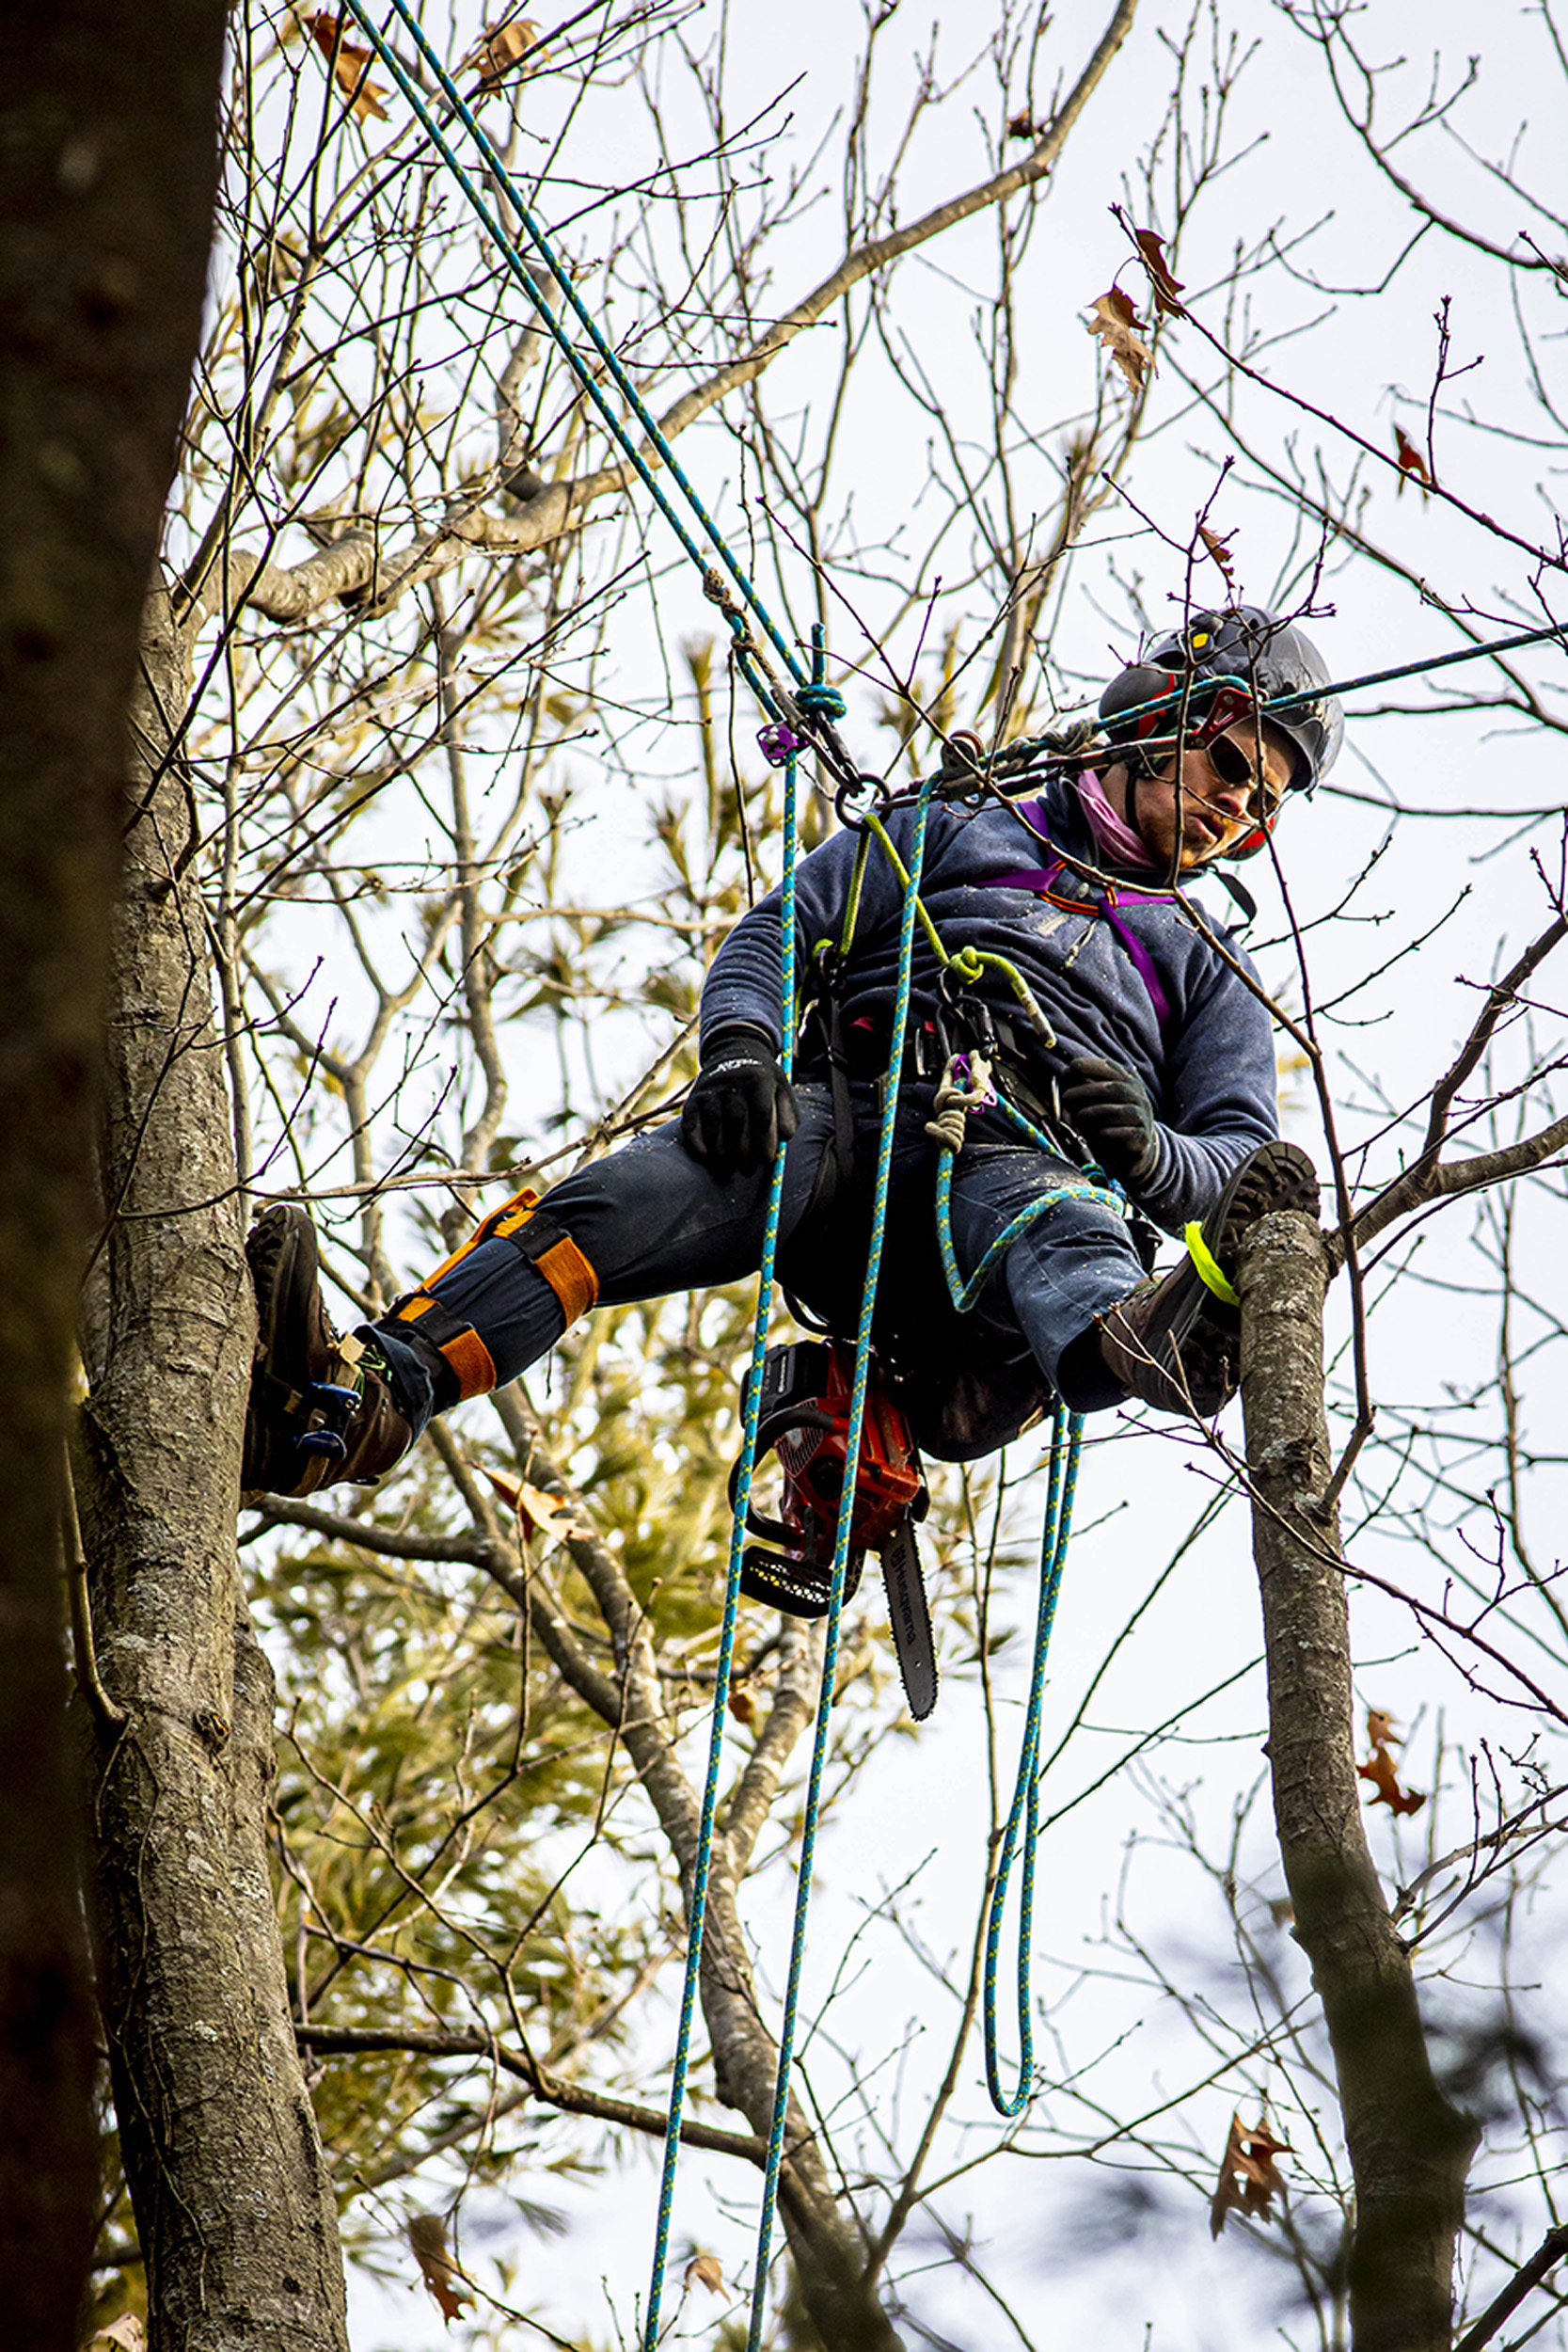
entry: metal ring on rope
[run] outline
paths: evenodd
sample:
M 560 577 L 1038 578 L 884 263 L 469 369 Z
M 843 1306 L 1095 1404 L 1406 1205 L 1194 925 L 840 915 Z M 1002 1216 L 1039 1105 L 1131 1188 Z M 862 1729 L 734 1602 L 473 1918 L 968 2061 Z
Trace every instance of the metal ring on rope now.
M 886 804 L 891 796 L 886 780 L 863 771 L 853 783 L 842 784 L 834 793 L 834 810 L 842 825 L 850 832 L 859 833 L 864 830 L 868 818 Z

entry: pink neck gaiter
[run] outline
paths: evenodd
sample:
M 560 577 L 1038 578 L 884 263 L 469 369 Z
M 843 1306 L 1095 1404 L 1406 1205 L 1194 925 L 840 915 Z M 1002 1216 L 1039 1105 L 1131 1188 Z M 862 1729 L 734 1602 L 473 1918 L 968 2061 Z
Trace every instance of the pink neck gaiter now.
M 1148 873 L 1161 870 L 1139 837 L 1115 810 L 1097 778 L 1087 770 L 1080 771 L 1073 781 L 1082 807 L 1099 848 L 1111 865 Z

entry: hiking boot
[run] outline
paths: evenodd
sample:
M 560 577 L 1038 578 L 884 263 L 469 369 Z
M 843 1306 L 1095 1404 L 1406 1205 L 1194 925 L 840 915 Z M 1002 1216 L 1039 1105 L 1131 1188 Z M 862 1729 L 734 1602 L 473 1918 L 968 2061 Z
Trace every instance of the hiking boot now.
M 1146 1281 L 1098 1320 L 1100 1355 L 1105 1369 L 1132 1395 L 1164 1411 L 1207 1419 L 1218 1412 L 1238 1386 L 1240 1372 L 1240 1314 L 1207 1285 L 1190 1253 L 1186 1261 L 1164 1277 Z M 1238 1168 L 1202 1228 L 1202 1241 L 1227 1280 L 1234 1279 L 1241 1234 L 1262 1216 L 1287 1209 L 1317 1216 L 1320 1186 L 1308 1156 L 1294 1143 L 1275 1141 L 1260 1148 Z
M 317 1238 L 309 1216 L 296 1205 L 276 1205 L 255 1221 L 245 1245 L 258 1307 L 258 1334 L 245 1436 L 241 1490 L 301 1498 L 325 1485 L 346 1480 L 372 1485 L 400 1460 L 412 1442 L 412 1425 L 397 1406 L 384 1370 L 360 1339 L 337 1335 L 321 1301 Z

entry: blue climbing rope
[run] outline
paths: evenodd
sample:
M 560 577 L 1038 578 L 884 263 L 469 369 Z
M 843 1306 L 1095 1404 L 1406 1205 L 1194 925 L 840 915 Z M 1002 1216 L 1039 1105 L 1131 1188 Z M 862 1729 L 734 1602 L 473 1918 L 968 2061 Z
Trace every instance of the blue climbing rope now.
M 991 1275 L 1017 1240 L 1036 1223 L 1068 1200 L 1089 1201 L 1125 1217 L 1129 1206 L 1121 1187 L 1095 1180 L 1101 1170 L 1069 1178 L 1036 1197 L 1017 1213 L 990 1245 L 967 1279 L 958 1266 L 951 1228 L 951 1192 L 954 1166 L 961 1142 L 963 1120 L 982 1110 L 993 1109 L 1011 1120 L 1036 1147 L 1050 1156 L 1058 1156 L 1053 1141 L 1014 1104 L 974 1081 L 970 1056 L 955 1056 L 936 1097 L 936 1114 L 926 1130 L 941 1146 L 936 1184 L 937 1232 L 942 1264 L 951 1302 L 959 1314 L 973 1311 Z
M 504 161 L 404 0 L 389 2 L 456 119 L 470 136 L 506 202 L 515 213 L 529 242 L 546 266 L 611 381 L 641 426 L 649 446 L 679 489 L 698 525 L 766 634 L 797 688 L 807 683 L 795 650 L 777 627 L 753 582 L 740 565 L 615 352 L 586 308 L 563 262 L 515 184 Z M 452 173 L 508 267 L 535 308 L 542 326 L 554 340 L 614 440 L 694 562 L 705 572 L 708 561 L 668 498 L 634 437 L 627 433 L 594 368 L 586 365 L 501 221 L 475 185 L 417 86 L 362 0 L 347 0 L 348 8 L 395 81 L 419 125 Z M 843 716 L 842 699 L 835 709 L 819 703 L 814 712 L 797 702 L 804 716 Z M 727 615 L 737 636 L 745 631 L 736 615 Z
M 822 1784 L 825 1772 L 841 1619 L 870 1360 L 872 1331 L 885 1232 L 901 1076 L 901 1057 L 895 1051 L 889 1068 L 880 1129 L 871 1231 L 861 1304 L 842 1494 L 838 1515 L 817 1716 L 802 1831 L 795 1915 L 757 2249 L 747 2352 L 759 2352 L 765 2317 L 770 2242 L 788 2108 L 790 2078 Z M 917 891 L 923 866 L 930 791 L 927 787 L 916 802 L 901 923 L 893 1036 L 900 1040 L 907 1031 L 911 993 Z
M 646 2352 L 656 2347 L 669 2243 L 690 2042 L 699 1990 L 703 1942 L 740 1585 L 741 1559 L 755 1457 L 786 1153 L 782 1149 L 774 1158 L 764 1238 L 750 1369 L 745 1389 L 744 1427 L 718 1659 L 706 1773 L 689 1901 L 687 1959 L 664 2146 L 658 2210 L 644 2335 Z M 784 865 L 782 884 L 781 1069 L 786 1081 L 791 1074 L 795 1026 L 795 849 L 797 830 L 797 756 L 790 751 L 784 763 Z
M 782 1071 L 789 1076 L 795 1024 L 794 872 L 799 721 L 822 738 L 841 771 L 849 764 L 832 729 L 846 715 L 843 696 L 825 681 L 822 631 L 816 628 L 809 678 L 669 446 L 663 432 L 578 294 L 569 274 L 404 1 L 389 1 L 455 119 L 462 124 L 652 451 L 784 665 L 790 684 L 780 689 L 750 638 L 744 618 L 604 389 L 597 369 L 586 364 L 502 222 L 476 186 L 415 84 L 362 0 L 347 5 L 555 342 L 632 470 L 705 576 L 705 588 L 729 622 L 737 663 L 772 720 L 764 749 L 785 765 L 785 859 L 782 893 Z M 760 2220 L 748 2352 L 760 2352 L 770 2245 L 782 2166 L 816 1832 L 824 1772 L 898 1105 L 902 1058 L 895 1054 L 889 1073 L 879 1140 L 872 1232 L 863 1295 L 816 1730 L 802 1837 L 795 1918 Z M 703 1805 L 691 1868 L 687 1960 L 665 2139 L 655 2253 L 644 2331 L 645 2352 L 657 2346 L 715 1832 L 721 1754 L 738 1606 L 740 1562 L 755 1454 L 784 1169 L 784 1153 L 775 1157 L 770 1184 Z M 1019 1781 L 995 1883 L 988 1938 L 987 2005 L 988 2079 L 1000 2106 L 994 2058 L 994 1954 L 1022 1810 L 1027 1812 L 1020 1945 L 1020 2007 L 1023 2079 L 1012 2114 L 1025 2100 L 1033 2063 L 1028 2030 L 1027 1954 L 1037 1811 L 1036 1772 L 1044 1660 L 1069 1528 L 1081 1421 L 1058 1411 L 1048 1506 L 1035 1679 Z M 908 1029 L 917 915 L 930 927 L 918 895 L 932 781 L 919 788 L 907 872 L 871 812 L 866 817 L 905 886 L 893 1037 Z M 951 1249 L 951 1150 L 943 1152 L 939 1178 L 944 1269 L 958 1304 L 971 1306 L 1000 1258 L 1027 1225 L 1067 1198 L 1114 1199 L 1088 1182 L 1067 1184 L 1011 1222 L 964 1285 Z M 1037 1025 L 1045 1025 L 1022 978 L 1003 959 L 973 955 L 962 964 L 934 941 L 939 958 L 970 983 L 993 965 L 1008 979 Z
M 1038 1752 L 1046 1662 L 1069 1535 L 1084 1420 L 1056 1399 L 1042 1538 L 1037 1630 L 1025 1724 L 1014 1792 L 988 1902 L 983 2016 L 988 2089 L 994 2106 L 1006 2119 L 1017 2116 L 1027 2102 L 1033 2079 L 1031 1948 L 1035 1864 L 1038 1827 Z M 957 1312 L 972 1311 L 992 1272 L 1023 1232 L 1068 1200 L 1089 1200 L 1125 1217 L 1129 1210 L 1125 1193 L 1098 1170 L 1053 1187 L 1021 1209 L 988 1248 L 966 1281 L 958 1263 L 951 1228 L 951 1178 L 968 1118 L 989 1108 L 1002 1112 L 1043 1152 L 1055 1153 L 1051 1139 L 1015 1104 L 992 1092 L 971 1056 L 956 1056 L 944 1074 L 927 1130 L 941 1148 L 936 1187 L 939 1248 L 950 1296 Z M 996 1993 L 1002 1929 L 1010 1875 L 1022 1827 L 1023 1862 L 1020 1896 L 1016 1993 L 1021 2049 L 1019 2087 L 1010 2097 L 1002 2090 Z

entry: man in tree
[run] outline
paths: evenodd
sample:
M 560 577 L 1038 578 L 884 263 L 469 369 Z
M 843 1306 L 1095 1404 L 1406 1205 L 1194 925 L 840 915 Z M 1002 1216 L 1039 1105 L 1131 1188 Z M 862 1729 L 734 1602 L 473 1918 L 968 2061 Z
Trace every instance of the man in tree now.
M 1305 1153 L 1278 1140 L 1272 1025 L 1245 951 L 1184 898 L 1182 881 L 1262 848 L 1289 792 L 1312 788 L 1338 753 L 1343 720 L 1321 656 L 1299 629 L 1253 607 L 1195 616 L 1112 682 L 1100 701 L 1103 740 L 1053 766 L 1036 800 L 930 810 L 920 898 L 958 978 L 917 932 L 876 1339 L 921 1445 L 943 1459 L 990 1452 L 1036 1418 L 1053 1391 L 1082 1412 L 1138 1398 L 1164 1411 L 1212 1415 L 1235 1387 L 1238 1320 L 1227 1278 L 1243 1227 L 1275 1208 L 1316 1209 L 1317 1179 Z M 250 1237 L 261 1324 L 243 1476 L 246 1488 L 301 1495 L 336 1479 L 373 1480 L 394 1465 L 434 1414 L 520 1375 L 588 1308 L 740 1279 L 760 1262 L 773 1158 L 786 1145 L 778 1268 L 788 1294 L 836 1332 L 855 1329 L 891 1033 L 903 888 L 886 855 L 848 830 L 806 858 L 797 874 L 796 965 L 814 977 L 791 1084 L 780 1066 L 781 898 L 775 890 L 742 919 L 717 956 L 704 989 L 700 1070 L 680 1120 L 606 1156 L 540 1199 L 525 1191 L 485 1218 L 463 1248 L 378 1322 L 339 1341 L 320 1303 L 314 1230 L 298 1207 L 267 1210 Z M 939 1261 L 931 1189 L 941 1146 L 926 1123 L 958 1047 L 979 1087 L 951 1173 L 951 1240 L 966 1276 L 1009 1226 L 1032 1210 L 969 1316 L 954 1314 Z M 1159 1280 L 1146 1274 L 1148 1222 L 1188 1238 L 1187 1258 Z M 1083 1186 L 1085 1165 L 1122 1190 L 1133 1216 Z M 906 861 L 914 819 L 907 803 L 890 817 L 889 834 Z M 1260 706 L 1298 696 L 1273 718 Z

